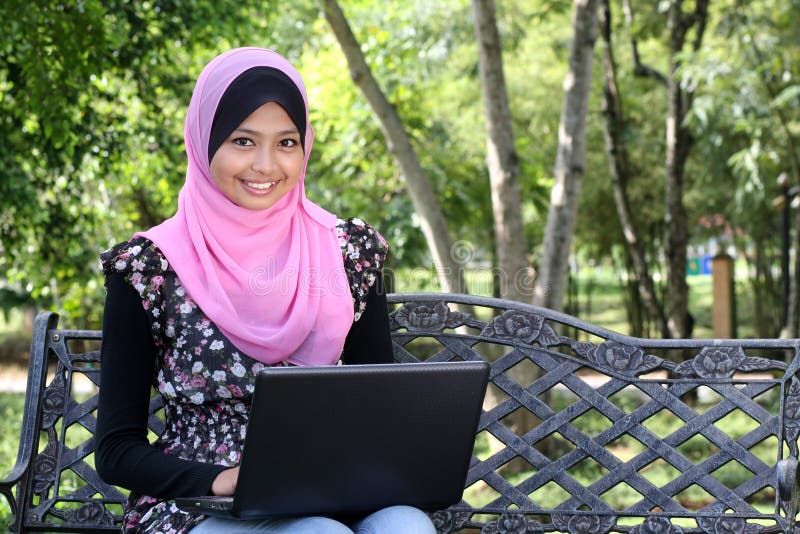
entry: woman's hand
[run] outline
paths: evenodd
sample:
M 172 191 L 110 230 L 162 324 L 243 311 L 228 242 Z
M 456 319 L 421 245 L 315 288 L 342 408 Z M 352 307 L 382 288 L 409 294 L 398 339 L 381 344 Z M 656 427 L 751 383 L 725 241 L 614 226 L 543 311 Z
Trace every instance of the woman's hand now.
M 224 496 L 233 495 L 237 482 L 239 470 L 239 466 L 234 468 L 226 469 L 217 475 L 212 484 L 211 490 L 213 495 Z

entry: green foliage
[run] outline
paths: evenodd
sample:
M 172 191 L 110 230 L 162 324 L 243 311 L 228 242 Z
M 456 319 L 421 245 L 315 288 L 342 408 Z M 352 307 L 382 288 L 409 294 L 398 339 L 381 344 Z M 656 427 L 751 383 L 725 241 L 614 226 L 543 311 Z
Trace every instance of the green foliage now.
M 798 31 L 789 14 L 796 1 L 766 0 L 742 3 L 733 1 L 712 4 L 702 47 L 696 52 L 686 52 L 681 55 L 682 66 L 678 73 L 683 87 L 696 92 L 687 124 L 695 137 L 685 175 L 685 203 L 691 247 L 734 247 L 750 264 L 755 293 L 758 297 L 757 334 L 766 337 L 778 335 L 779 293 L 770 269 L 777 264 L 780 253 L 780 215 L 772 210 L 772 200 L 781 193 L 774 179 L 783 171 L 789 171 L 797 154 L 800 119 L 796 76 L 800 51 L 797 46 Z M 663 183 L 665 148 L 666 90 L 652 79 L 636 77 L 629 38 L 637 38 L 641 62 L 665 74 L 667 54 L 665 3 L 635 3 L 633 28 L 625 22 L 620 3 L 611 2 L 614 25 L 612 38 L 618 66 L 618 79 L 626 120 L 628 149 L 634 178 L 627 185 L 636 226 L 649 254 L 651 271 L 658 273 L 664 230 Z M 601 116 L 589 115 L 587 173 L 581 200 L 577 233 L 578 257 L 584 261 L 620 256 L 621 235 L 613 210 L 610 184 L 606 176 L 607 158 L 602 153 Z M 601 67 L 596 63 L 593 109 L 599 109 Z
M 59 309 L 80 326 L 98 325 L 102 296 L 97 257 L 101 250 L 141 229 L 157 223 L 173 212 L 183 173 L 182 120 L 195 77 L 204 63 L 222 49 L 227 49 L 277 19 L 229 1 L 213 2 L 166 0 L 147 2 L 110 2 L 86 1 L 75 4 L 38 0 L 35 5 L 6 2 L 0 6 L 0 17 L 10 25 L 0 42 L 0 124 L 9 135 L 0 148 L 0 164 L 6 171 L 0 182 L 3 209 L 0 215 L 0 276 L 20 294 L 29 295 L 39 306 Z
M 347 65 L 314 0 L 288 4 L 268 1 L 255 6 L 229 0 L 150 0 L 142 2 L 86 0 L 73 3 L 11 0 L 0 4 L 0 16 L 6 22 L 0 42 L 0 126 L 6 134 L 0 150 L 0 286 L 5 287 L 0 306 L 22 301 L 60 310 L 72 326 L 98 326 L 103 289 L 96 259 L 100 251 L 173 214 L 184 174 L 183 117 L 197 75 L 208 60 L 229 47 L 253 45 L 277 49 L 297 64 L 308 85 L 316 139 L 306 186 L 311 199 L 341 216 L 360 216 L 376 226 L 391 243 L 390 267 L 409 269 L 430 264 L 428 250 L 402 180 L 371 110 L 350 79 Z M 765 297 L 764 309 L 775 309 L 775 280 L 766 275 L 780 253 L 778 216 L 769 207 L 778 190 L 774 179 L 791 162 L 792 140 L 800 135 L 796 0 L 760 0 L 744 3 L 728 0 L 712 6 L 703 49 L 684 56 L 680 76 L 697 94 L 688 122 L 696 137 L 687 169 L 686 202 L 690 232 L 695 245 L 711 240 L 734 245 L 760 266 L 756 290 Z M 494 245 L 481 94 L 471 8 L 466 0 L 391 2 L 356 0 L 341 4 L 378 81 L 402 119 L 456 239 L 470 241 L 479 265 L 491 265 Z M 570 32 L 571 1 L 501 0 L 496 6 L 521 177 L 525 240 L 533 263 L 542 235 L 551 185 Z M 636 37 L 642 61 L 663 73 L 667 63 L 665 2 L 636 2 L 632 29 L 625 24 L 620 2 L 613 2 L 615 46 L 633 176 L 627 188 L 652 270 L 658 273 L 662 246 L 665 91 L 656 81 L 635 76 L 629 39 Z M 586 166 L 575 244 L 579 264 L 612 260 L 624 266 L 622 239 L 613 205 L 599 111 L 603 71 L 596 61 L 589 115 Z M 709 224 L 709 215 L 720 216 L 724 224 Z
M 697 178 L 689 199 L 701 213 L 718 214 L 717 221 L 723 223 L 699 225 L 697 234 L 703 237 L 714 237 L 726 245 L 735 245 L 748 260 L 753 271 L 752 283 L 764 301 L 765 315 L 755 318 L 761 326 L 756 333 L 764 337 L 777 335 L 780 327 L 780 294 L 776 280 L 769 271 L 770 265 L 778 265 L 782 246 L 780 229 L 781 213 L 773 209 L 773 199 L 782 195 L 776 177 L 784 171 L 790 176 L 791 186 L 800 183 L 800 170 L 794 164 L 800 157 L 800 83 L 795 75 L 800 69 L 800 50 L 797 46 L 798 29 L 788 13 L 792 2 L 767 0 L 747 3 L 736 10 L 721 6 L 716 13 L 718 23 L 707 47 L 682 70 L 685 83 L 697 86 L 702 96 L 696 100 L 689 122 L 700 141 L 695 147 L 700 165 L 693 165 Z
M 10 472 L 16 458 L 18 449 L 22 415 L 25 396 L 21 393 L 0 393 L 0 478 L 7 476 Z M 8 532 L 11 518 L 11 512 L 7 502 L 4 498 L 0 498 L 0 531 Z

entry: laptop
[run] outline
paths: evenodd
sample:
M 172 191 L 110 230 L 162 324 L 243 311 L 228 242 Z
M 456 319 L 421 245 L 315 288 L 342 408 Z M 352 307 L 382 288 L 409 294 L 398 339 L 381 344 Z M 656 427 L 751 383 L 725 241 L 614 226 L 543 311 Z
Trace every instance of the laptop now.
M 195 513 L 245 519 L 314 515 L 347 517 L 366 514 L 391 505 L 411 505 L 427 511 L 445 508 L 461 500 L 489 374 L 487 362 L 462 362 L 418 363 L 312 367 L 277 367 L 264 369 L 257 377 L 235 494 L 231 497 L 199 497 L 174 499 L 179 508 Z

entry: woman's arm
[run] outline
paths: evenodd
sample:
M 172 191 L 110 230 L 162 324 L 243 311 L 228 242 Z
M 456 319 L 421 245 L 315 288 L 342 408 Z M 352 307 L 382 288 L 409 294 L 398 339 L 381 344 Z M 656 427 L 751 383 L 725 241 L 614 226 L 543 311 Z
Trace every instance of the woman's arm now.
M 342 355 L 343 364 L 391 363 L 393 358 L 387 302 L 381 273 L 377 271 L 375 283 L 371 286 L 367 297 L 365 310 L 358 321 L 354 322 L 347 336 Z
M 127 283 L 122 275 L 112 274 L 107 277 L 107 294 L 104 312 L 101 375 L 96 436 L 96 470 L 106 482 L 124 487 L 139 493 L 156 497 L 170 497 L 204 495 L 210 494 L 212 482 L 226 467 L 183 460 L 160 451 L 149 444 L 147 423 L 152 380 L 156 361 L 156 348 L 150 330 L 150 324 L 141 303 L 141 298 L 134 288 Z

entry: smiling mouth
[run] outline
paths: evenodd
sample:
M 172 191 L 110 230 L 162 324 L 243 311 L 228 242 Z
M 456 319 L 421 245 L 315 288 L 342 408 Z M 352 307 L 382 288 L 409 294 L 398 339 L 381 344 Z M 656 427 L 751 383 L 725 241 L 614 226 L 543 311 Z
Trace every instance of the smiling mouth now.
M 264 190 L 264 191 L 272 189 L 279 181 L 267 182 L 252 182 L 243 180 L 243 183 L 247 186 L 259 190 Z

